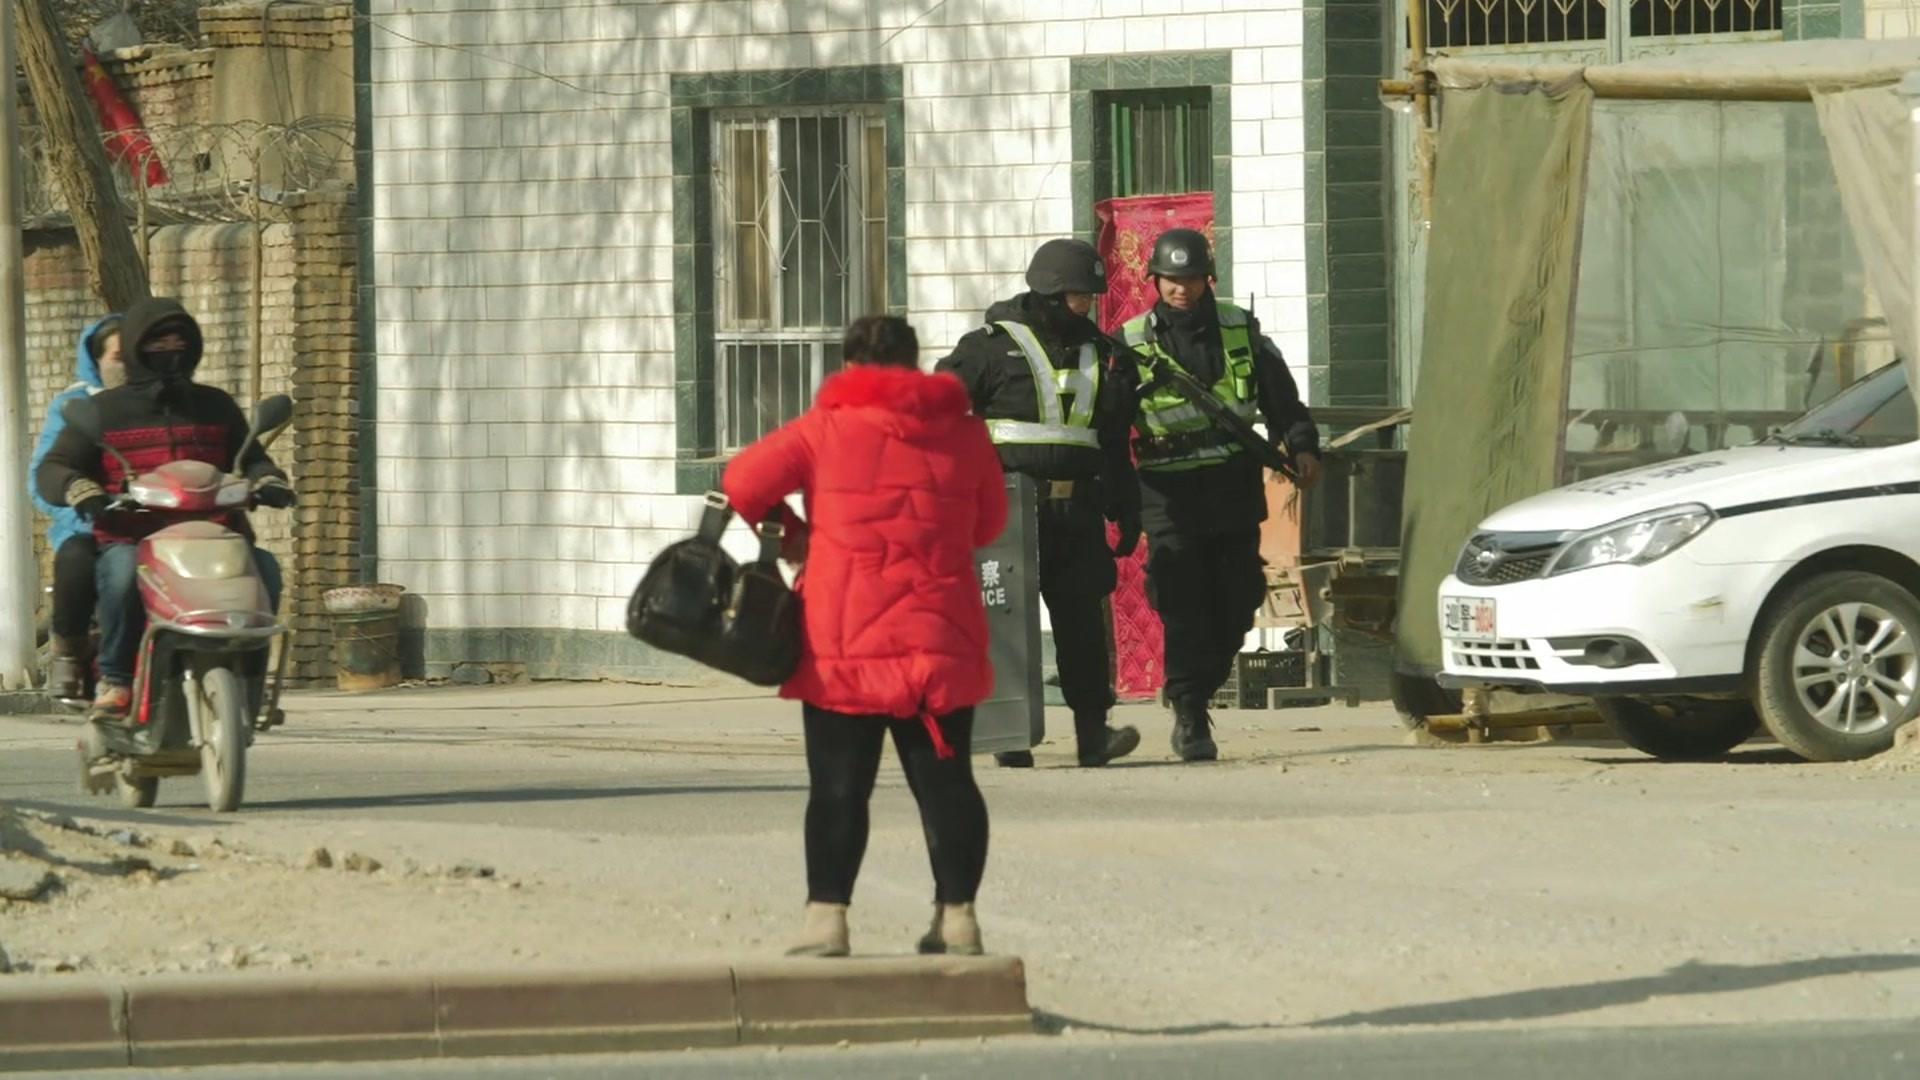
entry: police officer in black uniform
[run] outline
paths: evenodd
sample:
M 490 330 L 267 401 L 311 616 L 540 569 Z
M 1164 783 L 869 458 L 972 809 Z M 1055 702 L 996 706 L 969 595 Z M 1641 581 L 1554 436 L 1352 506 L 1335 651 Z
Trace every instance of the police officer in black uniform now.
M 1134 751 L 1140 740 L 1136 728 L 1110 728 L 1107 715 L 1115 702 L 1104 603 L 1117 584 L 1115 557 L 1130 555 L 1140 539 L 1139 492 L 1129 453 L 1135 372 L 1131 364 L 1109 373 L 1109 356 L 1088 316 L 1094 301 L 1107 291 L 1105 267 L 1094 248 L 1083 241 L 1059 239 L 1046 242 L 1034 254 L 1025 278 L 1030 291 L 990 306 L 984 326 L 967 334 L 937 369 L 957 375 L 968 386 L 976 414 L 985 420 L 1006 468 L 1034 478 L 1040 491 L 1039 532 L 1039 585 L 1051 619 L 1062 692 L 1074 716 L 1080 765 L 1099 766 Z M 1002 766 L 1031 767 L 1030 751 L 996 755 Z M 1117 550 L 1108 549 L 1105 521 L 1119 522 L 1122 534 Z
M 1177 388 L 1154 378 L 1142 364 L 1136 422 L 1144 525 L 1149 542 L 1148 594 L 1165 627 L 1166 692 L 1174 713 L 1172 749 L 1185 762 L 1216 759 L 1208 702 L 1226 680 L 1267 591 L 1258 543 L 1267 505 L 1261 463 L 1221 427 L 1201 413 Z M 1309 488 L 1318 477 L 1319 432 L 1280 353 L 1250 313 L 1213 295 L 1213 257 L 1204 235 L 1192 229 L 1170 229 L 1158 238 L 1148 268 L 1161 298 L 1151 310 L 1126 324 L 1122 333 L 1128 345 L 1181 368 L 1249 422 L 1264 419 L 1269 438 L 1292 457 L 1301 486 Z

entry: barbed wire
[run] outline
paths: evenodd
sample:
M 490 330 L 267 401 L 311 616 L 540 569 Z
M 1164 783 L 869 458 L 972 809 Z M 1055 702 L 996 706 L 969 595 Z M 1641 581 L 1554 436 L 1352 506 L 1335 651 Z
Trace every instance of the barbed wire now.
M 118 133 L 101 134 L 121 201 L 131 220 L 144 207 L 149 225 L 191 222 L 245 222 L 279 217 L 285 197 L 353 181 L 354 124 L 351 117 L 317 116 L 286 123 L 239 121 L 158 125 L 146 129 L 146 147 Z M 31 227 L 45 227 L 66 221 L 65 198 L 58 184 L 45 129 L 34 125 L 23 132 L 25 219 Z M 148 187 L 141 183 L 150 161 L 164 169 L 165 181 Z

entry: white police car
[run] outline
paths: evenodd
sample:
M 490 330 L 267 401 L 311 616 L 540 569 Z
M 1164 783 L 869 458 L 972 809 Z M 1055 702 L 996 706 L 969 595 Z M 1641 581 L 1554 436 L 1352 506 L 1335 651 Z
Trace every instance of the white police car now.
M 1695 455 L 1570 485 L 1508 506 L 1484 520 L 1439 590 L 1445 686 L 1530 690 L 1591 696 L 1627 743 L 1660 758 L 1719 756 L 1764 726 L 1780 743 L 1810 760 L 1851 760 L 1884 750 L 1920 707 L 1920 460 L 1915 404 L 1902 367 L 1896 364 L 1869 376 L 1755 446 Z

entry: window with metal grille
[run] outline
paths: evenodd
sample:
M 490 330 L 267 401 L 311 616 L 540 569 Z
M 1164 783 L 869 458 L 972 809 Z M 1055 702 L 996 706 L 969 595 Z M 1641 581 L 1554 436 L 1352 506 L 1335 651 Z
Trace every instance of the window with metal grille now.
M 1629 29 L 1631 37 L 1687 36 L 1781 30 L 1783 24 L 1781 0 L 1634 0 L 1630 7 Z
M 1198 88 L 1116 92 L 1100 95 L 1096 105 L 1101 118 L 1095 135 L 1100 141 L 1105 196 L 1115 197 L 1212 191 L 1214 187 L 1210 89 Z
M 1638 38 L 1780 31 L 1783 24 L 1781 0 L 1633 0 L 1609 5 L 1605 0 L 1425 0 L 1429 48 L 1541 45 L 1576 42 L 1605 42 L 1609 36 L 1608 18 L 1625 12 L 1626 36 Z
M 721 113 L 714 119 L 715 331 L 717 418 L 722 452 L 737 451 L 806 411 L 821 380 L 840 366 L 839 343 L 845 326 L 859 315 L 886 311 L 886 165 L 884 116 L 876 109 L 814 109 Z

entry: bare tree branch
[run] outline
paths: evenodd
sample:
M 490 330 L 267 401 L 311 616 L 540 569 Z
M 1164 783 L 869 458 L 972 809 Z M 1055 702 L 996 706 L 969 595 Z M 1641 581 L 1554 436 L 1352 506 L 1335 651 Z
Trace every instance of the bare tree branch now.
M 14 4 L 21 56 L 39 119 L 46 132 L 53 164 L 88 265 L 90 287 L 109 309 L 122 311 L 150 293 L 147 273 L 118 199 L 113 174 L 103 147 L 97 121 L 88 103 L 66 43 L 59 37 L 51 0 L 19 0 Z

